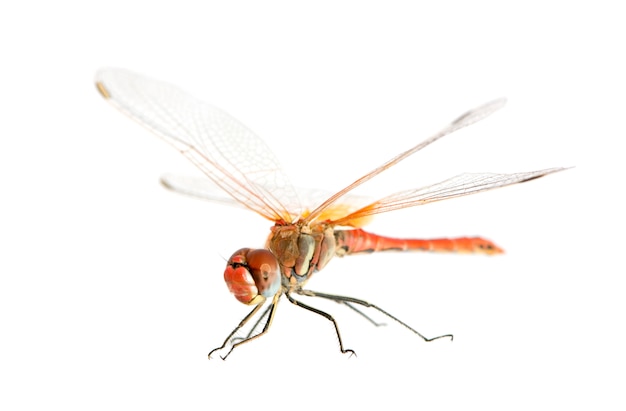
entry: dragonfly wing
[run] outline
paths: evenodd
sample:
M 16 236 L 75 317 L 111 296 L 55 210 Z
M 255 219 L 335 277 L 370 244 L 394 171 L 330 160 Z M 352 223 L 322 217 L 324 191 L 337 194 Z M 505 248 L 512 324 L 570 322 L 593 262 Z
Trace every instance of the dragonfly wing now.
M 505 105 L 507 99 L 501 98 L 484 104 L 463 114 L 441 130 L 435 134 L 411 148 L 401 153 L 355 181 L 329 198 L 307 216 L 304 221 L 311 222 L 318 218 L 325 208 L 329 207 L 336 201 L 352 190 L 384 171 L 441 138 L 458 130 L 475 123 L 487 117 Z
M 172 174 L 164 174 L 160 180 L 161 184 L 168 189 L 181 194 L 219 203 L 230 206 L 244 207 L 243 204 L 228 195 L 217 185 L 207 178 L 197 177 L 183 176 Z
M 297 195 L 281 168 L 278 161 L 267 145 L 246 127 L 223 111 L 196 99 L 170 84 L 150 79 L 128 71 L 119 69 L 103 69 L 96 74 L 96 85 L 101 94 L 116 107 L 173 145 L 215 183 L 222 190 L 239 203 L 271 220 L 284 220 L 289 222 L 300 215 L 299 202 Z
M 335 224 L 346 225 L 353 219 L 361 219 L 376 214 L 390 211 L 468 195 L 476 193 L 532 180 L 547 175 L 567 169 L 565 168 L 551 168 L 537 171 L 506 174 L 484 173 L 464 173 L 430 186 L 398 192 L 370 204 L 344 217 L 332 222 Z
M 223 190 L 207 178 L 200 177 L 182 176 L 174 174 L 166 174 L 161 177 L 161 183 L 167 188 L 178 193 L 231 206 L 243 206 L 240 202 L 236 201 L 231 197 L 226 195 Z M 326 209 L 320 217 L 321 220 L 332 220 L 340 218 L 357 210 L 372 201 L 373 198 L 351 194 L 342 197 L 341 201 Z M 308 188 L 296 187 L 299 197 L 304 205 L 318 204 L 324 199 L 330 196 L 331 192 L 325 190 Z M 351 221 L 352 226 L 358 223 L 358 227 L 364 225 L 368 220 Z M 306 207 L 302 213 L 307 214 Z M 271 186 L 266 188 L 271 190 Z

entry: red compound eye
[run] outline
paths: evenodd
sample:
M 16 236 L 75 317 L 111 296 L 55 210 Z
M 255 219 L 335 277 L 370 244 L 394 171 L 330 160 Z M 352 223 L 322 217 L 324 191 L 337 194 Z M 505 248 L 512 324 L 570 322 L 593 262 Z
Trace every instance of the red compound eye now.
M 229 289 L 240 302 L 247 304 L 258 304 L 263 302 L 267 297 L 271 297 L 279 291 L 281 283 L 281 277 L 276 258 L 270 251 L 263 249 L 251 249 L 246 248 L 236 251 L 230 258 L 224 274 L 225 281 Z

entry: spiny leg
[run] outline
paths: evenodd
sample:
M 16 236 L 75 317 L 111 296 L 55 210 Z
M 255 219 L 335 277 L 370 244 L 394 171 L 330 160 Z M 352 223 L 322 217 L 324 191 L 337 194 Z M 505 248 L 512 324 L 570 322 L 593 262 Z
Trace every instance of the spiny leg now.
M 340 351 L 345 354 L 349 352 L 350 356 L 357 354 L 353 350 L 349 349 L 344 349 L 343 343 L 337 323 L 335 319 L 329 314 L 325 312 L 305 304 L 299 301 L 294 299 L 289 293 L 285 293 L 288 300 L 293 304 L 297 306 L 305 309 L 322 316 L 333 323 L 335 329 L 339 344 Z
M 233 344 L 227 354 L 223 357 L 220 357 L 224 360 L 229 356 L 236 347 L 243 344 L 251 341 L 258 338 L 266 333 L 270 327 L 274 317 L 276 310 L 277 305 L 281 295 L 280 291 L 274 295 L 272 302 L 267 310 L 262 315 L 262 317 L 268 314 L 268 319 L 264 326 L 262 331 L 256 335 L 250 336 L 251 333 L 244 339 Z M 256 328 L 257 324 L 256 323 L 252 329 Z M 248 321 L 248 315 L 244 320 Z M 239 328 L 237 329 L 241 328 L 241 324 Z
M 214 349 L 210 351 L 208 355 L 208 359 L 211 359 L 211 355 L 216 351 L 223 349 L 227 344 L 230 340 L 232 336 L 244 326 L 254 315 L 262 306 L 264 304 L 258 304 L 239 324 L 226 338 L 221 346 Z
M 342 304 L 345 305 L 363 317 L 372 324 L 377 327 L 381 326 L 385 326 L 388 324 L 384 323 L 379 323 L 375 321 L 370 317 L 367 315 L 362 311 L 358 309 L 348 302 L 347 301 L 335 300 L 338 304 Z
M 272 304 L 271 304 L 267 306 L 265 310 L 258 319 L 245 337 L 233 337 L 231 341 L 235 342 L 248 339 L 254 332 L 261 323 L 267 316 L 269 312 L 272 307 Z
M 233 337 L 258 311 L 263 305 L 262 303 L 255 306 L 254 308 L 239 324 L 226 338 L 221 346 L 214 349 L 209 352 L 208 357 L 210 360 L 212 354 L 216 351 L 223 349 Z M 261 318 L 267 315 L 268 311 L 274 307 L 277 300 L 275 295 L 274 299 L 262 315 Z M 238 345 L 247 341 L 251 339 L 249 333 L 247 337 L 238 343 L 236 344 Z M 224 360 L 232 351 L 235 345 L 233 345 L 228 353 L 225 357 L 222 357 Z M 253 329 L 257 326 L 259 322 L 257 321 L 254 326 Z M 266 329 L 268 326 L 266 323 Z M 277 294 L 279 297 L 280 293 Z
M 350 297 L 321 293 L 309 290 L 299 290 L 297 294 L 313 297 L 318 297 L 327 299 L 350 306 L 349 303 L 357 304 L 368 308 L 372 308 L 380 312 L 389 318 L 397 322 L 417 335 L 427 342 L 433 341 L 438 339 L 448 337 L 453 341 L 453 335 L 451 334 L 442 335 L 431 338 L 426 337 L 410 326 L 388 312 L 377 306 L 364 300 Z

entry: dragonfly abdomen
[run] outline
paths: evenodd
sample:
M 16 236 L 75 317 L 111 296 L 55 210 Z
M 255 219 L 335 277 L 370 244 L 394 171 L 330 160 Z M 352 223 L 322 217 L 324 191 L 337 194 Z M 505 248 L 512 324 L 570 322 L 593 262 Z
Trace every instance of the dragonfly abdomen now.
M 498 254 L 504 251 L 489 240 L 479 237 L 437 238 L 439 239 L 403 239 L 386 237 L 364 231 L 360 229 L 353 230 L 339 230 L 335 231 L 336 242 L 337 244 L 336 254 L 340 256 L 350 254 L 369 252 L 390 251 L 420 251 L 443 252 Z

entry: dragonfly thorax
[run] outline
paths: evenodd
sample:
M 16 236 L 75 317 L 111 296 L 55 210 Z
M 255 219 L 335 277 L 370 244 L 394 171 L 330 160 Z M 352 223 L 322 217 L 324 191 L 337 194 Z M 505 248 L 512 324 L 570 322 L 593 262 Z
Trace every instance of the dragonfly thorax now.
M 298 224 L 276 225 L 272 228 L 265 246 L 275 255 L 279 265 L 283 279 L 283 285 L 288 289 L 299 287 L 310 277 L 313 272 L 320 270 L 326 265 L 335 254 L 336 244 L 333 227 L 322 222 L 311 226 Z

